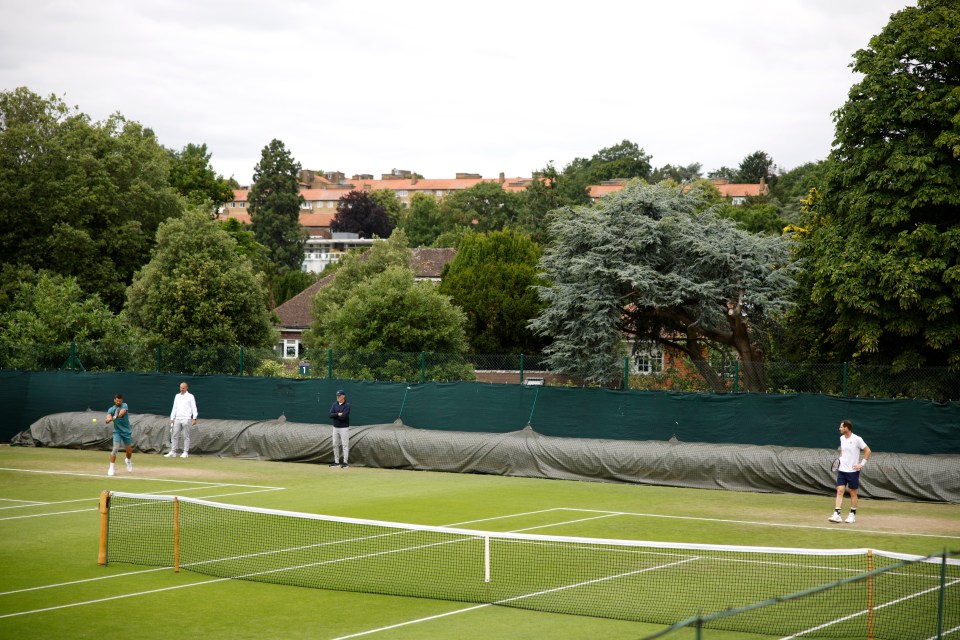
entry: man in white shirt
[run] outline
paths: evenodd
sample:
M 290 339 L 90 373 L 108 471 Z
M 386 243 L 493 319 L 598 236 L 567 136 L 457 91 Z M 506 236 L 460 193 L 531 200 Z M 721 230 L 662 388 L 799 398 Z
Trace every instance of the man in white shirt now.
M 175 397 L 170 417 L 171 429 L 171 449 L 164 457 L 175 457 L 181 433 L 183 434 L 183 446 L 181 458 L 187 458 L 190 445 L 190 430 L 191 424 L 195 427 L 198 414 L 196 402 L 194 396 L 188 392 L 188 386 L 186 382 L 181 382 L 180 391 Z
M 852 421 L 844 419 L 840 424 L 840 453 L 836 484 L 837 488 L 835 510 L 828 520 L 835 523 L 841 523 L 841 511 L 845 490 L 849 489 L 851 500 L 851 509 L 845 523 L 855 523 L 858 503 L 858 494 L 860 473 L 872 453 L 871 449 L 866 445 L 863 439 L 852 432 Z M 861 460 L 861 451 L 863 455 Z

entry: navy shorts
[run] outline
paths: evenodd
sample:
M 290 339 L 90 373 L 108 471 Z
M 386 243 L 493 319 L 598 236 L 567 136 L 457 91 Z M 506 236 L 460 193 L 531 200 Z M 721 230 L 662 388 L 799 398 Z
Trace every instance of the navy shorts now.
M 836 482 L 836 486 L 846 486 L 851 489 L 859 489 L 859 484 L 860 472 L 858 471 L 848 472 L 838 471 Z

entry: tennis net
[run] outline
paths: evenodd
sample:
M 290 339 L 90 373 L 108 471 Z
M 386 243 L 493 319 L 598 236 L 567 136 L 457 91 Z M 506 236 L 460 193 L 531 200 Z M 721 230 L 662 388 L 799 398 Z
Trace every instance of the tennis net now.
M 101 563 L 120 562 L 152 566 L 170 566 L 212 576 L 335 590 L 430 598 L 671 625 L 692 616 L 735 608 L 866 573 L 870 579 L 848 582 L 826 592 L 714 623 L 717 629 L 782 635 L 804 632 L 804 637 L 868 637 L 895 640 L 935 637 L 936 621 L 944 628 L 960 627 L 960 559 L 930 558 L 863 549 L 827 550 L 667 543 L 494 532 L 404 524 L 246 507 L 176 496 L 105 492 L 101 498 Z

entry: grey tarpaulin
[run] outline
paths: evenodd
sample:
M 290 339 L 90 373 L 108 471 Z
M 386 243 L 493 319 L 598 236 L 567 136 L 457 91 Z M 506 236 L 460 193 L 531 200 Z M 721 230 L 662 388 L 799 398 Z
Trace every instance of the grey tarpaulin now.
M 600 481 L 743 491 L 829 494 L 833 492 L 835 475 L 829 468 L 836 454 L 832 449 L 661 441 L 627 441 L 543 436 L 529 428 L 507 433 L 459 432 L 417 429 L 398 423 L 351 427 L 351 464 L 371 467 L 504 475 L 539 478 Z M 191 433 L 191 454 L 319 463 L 333 460 L 329 425 L 277 421 L 201 420 Z M 861 496 L 875 498 L 960 503 L 960 455 L 890 454 L 875 452 L 861 480 Z M 99 412 L 64 412 L 43 417 L 13 439 L 13 445 L 109 450 L 112 445 L 112 426 L 103 423 Z M 169 449 L 169 417 L 139 414 L 131 417 L 135 449 L 144 453 L 162 453 Z

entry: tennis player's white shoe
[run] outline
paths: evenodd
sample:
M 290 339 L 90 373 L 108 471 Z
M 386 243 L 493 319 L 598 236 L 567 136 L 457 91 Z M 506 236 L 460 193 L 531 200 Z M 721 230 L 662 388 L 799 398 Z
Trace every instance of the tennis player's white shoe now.
M 842 519 L 839 513 L 834 512 L 828 519 L 831 522 L 838 523 L 842 522 Z
M 107 475 L 109 476 L 113 476 L 115 475 L 115 471 L 114 466 L 115 465 L 111 464 L 108 469 Z
M 171 451 L 163 456 L 169 458 L 176 457 L 176 453 L 175 450 L 171 450 Z
M 133 471 L 133 467 L 132 460 L 128 459 L 125 460 L 126 464 L 126 467 L 128 472 L 132 473 Z
M 855 514 L 851 512 L 848 516 L 845 521 L 847 523 L 851 523 L 851 524 L 856 522 L 856 516 Z
M 187 451 L 185 451 L 179 456 L 182 458 L 188 458 L 188 454 Z

